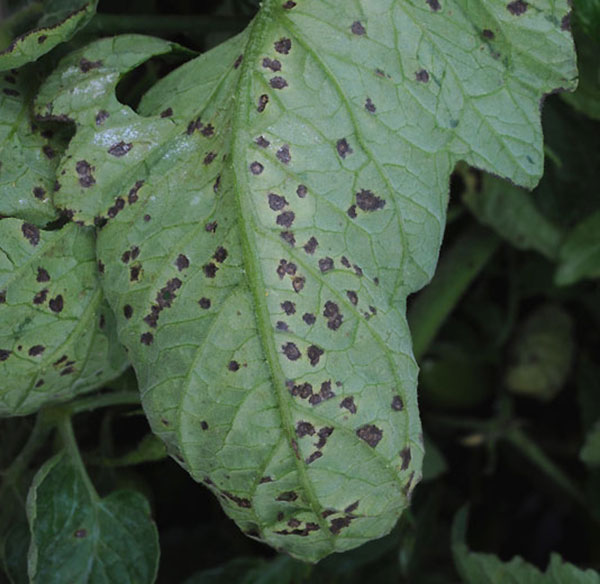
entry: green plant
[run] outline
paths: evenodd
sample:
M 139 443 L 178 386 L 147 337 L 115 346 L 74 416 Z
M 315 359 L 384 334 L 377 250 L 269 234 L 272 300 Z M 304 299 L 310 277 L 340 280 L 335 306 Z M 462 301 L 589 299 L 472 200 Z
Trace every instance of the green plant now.
M 344 3 L 315 0 L 213 3 L 196 16 L 184 0 L 175 4 L 180 16 L 160 14 L 160 5 L 145 6 L 146 16 L 97 12 L 97 2 L 50 0 L 22 7 L 1 23 L 0 172 L 0 407 L 4 470 L 0 496 L 0 540 L 6 574 L 11 582 L 154 582 L 158 571 L 158 533 L 149 511 L 158 509 L 161 487 L 132 468 L 153 461 L 179 477 L 167 455 L 212 492 L 243 533 L 287 554 L 269 562 L 244 538 L 233 562 L 187 580 L 256 582 L 355 578 L 376 563 L 381 577 L 428 582 L 457 577 L 451 566 L 421 575 L 425 539 L 443 503 L 418 503 L 445 470 L 455 470 L 441 444 L 443 433 L 468 429 L 467 444 L 487 446 L 486 472 L 494 472 L 499 444 L 510 444 L 577 506 L 591 505 L 577 484 L 520 425 L 520 394 L 552 404 L 572 379 L 575 365 L 596 381 L 597 370 L 584 359 L 598 348 L 595 335 L 575 335 L 574 318 L 599 318 L 593 279 L 599 275 L 598 198 L 592 178 L 598 167 L 597 134 L 582 127 L 597 119 L 593 65 L 577 93 L 549 105 L 554 138 L 543 144 L 540 105 L 552 91 L 574 91 L 578 81 L 567 1 L 457 2 L 382 0 Z M 576 24 L 577 43 L 591 50 L 600 19 L 598 5 L 588 2 Z M 593 407 L 581 456 L 596 477 L 598 409 Z M 461 578 L 470 581 L 481 558 L 454 543 L 455 562 Z M 421 363 L 425 429 L 437 439 L 424 438 L 417 403 L 417 360 Z M 559 145 L 580 124 L 581 157 Z M 508 281 L 501 309 L 489 291 L 497 280 Z M 570 181 L 585 189 L 575 205 L 565 203 Z M 182 577 L 167 557 L 160 581 Z M 454 541 L 460 541 L 465 515 L 457 515 Z M 501 240 L 546 256 L 518 254 Z M 544 153 L 553 166 L 531 196 L 543 173 Z M 449 246 L 436 266 L 445 229 Z M 538 572 L 523 561 L 525 577 Z M 129 426 L 122 443 L 117 428 Z

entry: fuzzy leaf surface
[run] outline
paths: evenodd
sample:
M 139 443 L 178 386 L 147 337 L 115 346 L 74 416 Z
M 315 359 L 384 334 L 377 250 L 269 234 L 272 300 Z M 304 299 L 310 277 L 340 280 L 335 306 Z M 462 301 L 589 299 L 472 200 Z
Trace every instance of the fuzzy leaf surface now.
M 23 65 L 34 61 L 51 50 L 60 43 L 67 41 L 79 30 L 88 23 L 95 13 L 98 0 L 46 0 L 36 16 L 37 7 L 33 5 L 25 8 L 22 15 L 17 14 L 3 24 L 3 28 L 9 30 L 0 30 L 0 38 L 5 37 L 7 32 L 11 32 L 11 24 L 19 25 L 33 17 L 34 21 L 30 23 L 29 30 L 24 31 L 18 30 L 15 37 L 0 53 L 0 71 L 15 69 Z
M 151 518 L 149 503 L 140 493 L 124 490 L 116 491 L 101 499 L 86 484 L 78 468 L 63 451 L 46 462 L 35 476 L 27 499 L 27 512 L 32 538 L 29 550 L 28 565 L 29 577 L 32 584 L 61 584 L 65 582 L 76 584 L 151 584 L 155 580 L 159 554 L 156 527 Z
M 192 476 L 208 485 L 245 533 L 312 562 L 334 551 L 345 551 L 390 531 L 420 476 L 423 453 L 416 399 L 416 369 L 403 307 L 407 295 L 427 283 L 435 266 L 445 219 L 449 173 L 460 158 L 531 187 L 541 175 L 542 156 L 538 101 L 556 86 L 571 87 L 575 74 L 571 41 L 559 22 L 568 10 L 565 2 L 547 2 L 516 16 L 503 3 L 491 2 L 478 6 L 381 0 L 345 4 L 308 0 L 296 3 L 266 2 L 246 32 L 177 69 L 148 92 L 136 113 L 116 100 L 113 92 L 119 76 L 152 55 L 171 51 L 168 43 L 131 35 L 98 42 L 67 57 L 42 88 L 36 106 L 38 115 L 73 119 L 78 130 L 61 165 L 62 186 L 54 201 L 80 222 L 99 225 L 98 255 L 106 267 L 102 282 L 139 379 L 144 406 L 153 428 Z M 81 58 L 101 64 L 92 72 L 77 71 Z
M 0 222 L 0 415 L 26 415 L 46 404 L 68 400 L 74 396 L 99 387 L 119 374 L 126 365 L 125 355 L 116 337 L 115 321 L 105 301 L 98 279 L 92 230 L 71 224 L 57 231 L 47 231 L 20 220 L 7 218 Z

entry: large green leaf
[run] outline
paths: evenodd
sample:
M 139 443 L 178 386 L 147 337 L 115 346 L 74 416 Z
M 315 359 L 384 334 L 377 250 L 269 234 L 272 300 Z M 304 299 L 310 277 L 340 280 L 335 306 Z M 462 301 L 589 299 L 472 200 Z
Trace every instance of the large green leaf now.
M 27 500 L 27 513 L 32 536 L 28 560 L 29 577 L 32 584 L 111 584 L 150 584 L 154 581 L 158 565 L 158 540 L 156 528 L 150 516 L 150 508 L 146 499 L 138 492 L 121 490 L 100 499 L 90 487 L 72 459 L 62 452 L 45 463 L 35 476 Z
M 452 546 L 455 564 L 463 582 L 467 584 L 526 584 L 600 584 L 600 574 L 592 570 L 582 570 L 571 564 L 564 562 L 558 554 L 552 554 L 550 563 L 545 573 L 540 572 L 536 567 L 526 562 L 521 557 L 515 557 L 509 562 L 502 562 L 496 555 L 483 553 L 476 553 L 469 550 L 466 543 L 467 511 L 463 508 L 456 516 L 453 527 L 452 540 Z
M 56 218 L 56 212 L 52 204 L 51 196 L 55 185 L 55 172 L 62 153 L 53 131 L 39 127 L 33 123 L 29 114 L 32 89 L 35 85 L 35 76 L 33 71 L 23 69 L 0 77 L 0 215 L 17 217 L 41 226 Z
M 16 219 L 2 219 L 0 223 L 0 378 L 0 415 L 21 415 L 31 413 L 47 403 L 59 402 L 100 386 L 120 373 L 126 365 L 125 355 L 116 338 L 114 317 L 106 304 L 99 284 L 94 249 L 94 236 L 91 229 L 70 224 L 57 231 L 47 231 Z
M 176 70 L 147 93 L 137 114 L 117 101 L 113 91 L 120 76 L 149 56 L 172 50 L 166 42 L 129 36 L 100 41 L 65 58 L 41 90 L 35 109 L 40 116 L 73 119 L 78 130 L 61 165 L 61 188 L 54 201 L 80 222 L 99 226 L 98 253 L 106 268 L 102 283 L 119 322 L 119 334 L 135 367 L 150 423 L 182 465 L 217 494 L 228 514 L 249 534 L 310 561 L 388 533 L 403 510 L 421 473 L 422 445 L 415 393 L 416 373 L 404 311 L 406 296 L 426 283 L 434 270 L 444 225 L 449 173 L 460 158 L 532 187 L 543 169 L 538 100 L 556 87 L 572 87 L 575 74 L 571 39 L 559 24 L 568 9 L 564 2 L 523 3 L 447 4 L 383 0 L 345 4 L 312 0 L 285 3 L 269 0 L 246 32 Z M 80 71 L 81 58 L 98 65 L 91 71 Z
M 51 50 L 59 44 L 70 39 L 76 32 L 88 23 L 96 11 L 98 0 L 46 0 L 26 6 L 22 12 L 14 15 L 0 26 L 0 71 L 4 71 L 17 68 L 27 63 L 34 61 Z M 6 39 L 13 35 L 13 40 Z

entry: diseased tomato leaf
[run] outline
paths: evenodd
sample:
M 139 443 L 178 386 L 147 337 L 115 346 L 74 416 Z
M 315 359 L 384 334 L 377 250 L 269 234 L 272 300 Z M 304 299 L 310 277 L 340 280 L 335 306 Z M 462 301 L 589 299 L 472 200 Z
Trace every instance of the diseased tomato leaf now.
M 98 279 L 92 230 L 71 224 L 57 231 L 42 230 L 31 224 L 15 219 L 2 219 L 0 226 L 0 415 L 24 415 L 35 411 L 44 405 L 63 401 L 101 386 L 121 372 L 127 364 L 123 350 L 116 337 L 114 317 L 104 298 Z
M 59 44 L 68 40 L 79 30 L 88 23 L 95 13 L 98 0 L 45 0 L 40 7 L 35 5 L 24 8 L 26 15 L 21 19 L 18 14 L 11 19 L 7 19 L 3 24 L 0 38 L 4 38 L 8 32 L 16 36 L 6 47 L 0 46 L 0 71 L 15 69 L 36 60 Z M 28 31 L 12 30 L 12 25 L 28 21 L 30 14 L 35 19 Z
M 423 448 L 416 398 L 416 371 L 404 309 L 407 295 L 423 286 L 433 274 L 443 230 L 450 172 L 460 158 L 531 188 L 541 175 L 543 154 L 539 114 L 540 97 L 558 87 L 573 87 L 575 71 L 572 41 L 560 23 L 569 10 L 565 2 L 513 3 L 488 2 L 480 4 L 377 0 L 361 6 L 309 0 L 284 4 L 267 0 L 246 32 L 177 69 L 149 90 L 136 113 L 118 102 L 113 91 L 120 76 L 151 56 L 173 50 L 169 43 L 135 35 L 99 41 L 66 57 L 40 90 L 35 109 L 40 117 L 73 120 L 78 129 L 61 164 L 61 185 L 54 202 L 78 221 L 99 227 L 98 254 L 106 268 L 101 282 L 118 320 L 119 334 L 135 367 L 146 412 L 155 431 L 194 479 L 205 482 L 245 533 L 311 562 L 390 532 L 421 475 Z M 97 64 L 93 70 L 81 71 L 81 61 Z

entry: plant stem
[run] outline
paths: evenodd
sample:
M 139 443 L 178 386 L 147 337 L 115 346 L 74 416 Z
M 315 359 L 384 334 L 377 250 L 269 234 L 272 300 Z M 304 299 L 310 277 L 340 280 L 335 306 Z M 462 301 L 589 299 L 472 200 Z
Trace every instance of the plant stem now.
M 137 33 L 150 35 L 183 34 L 198 36 L 214 32 L 238 32 L 244 29 L 248 22 L 247 18 L 221 16 L 211 15 L 166 15 L 144 14 L 133 15 L 97 14 L 85 28 L 85 33 L 103 34 L 109 35 L 128 33 Z
M 408 319 L 413 339 L 413 350 L 417 361 L 424 355 L 444 322 L 464 293 L 500 245 L 500 238 L 490 230 L 475 225 L 463 233 L 450 249 L 446 250 L 441 259 L 435 275 L 431 282 L 419 295 L 412 304 L 408 312 Z

